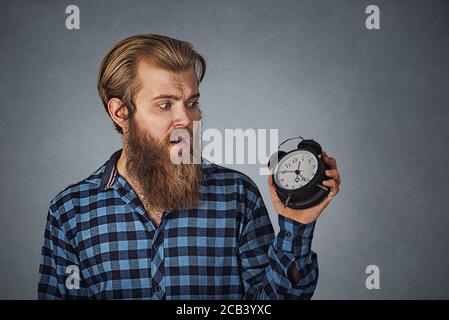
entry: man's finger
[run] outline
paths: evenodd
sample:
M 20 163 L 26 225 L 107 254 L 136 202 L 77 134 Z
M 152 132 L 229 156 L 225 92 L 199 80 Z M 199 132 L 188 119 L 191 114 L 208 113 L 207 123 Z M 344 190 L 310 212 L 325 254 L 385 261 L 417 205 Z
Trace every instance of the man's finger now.
M 329 157 L 327 153 L 324 150 L 322 153 L 322 157 L 323 161 L 327 164 L 333 169 L 337 169 L 337 164 L 335 159 L 331 157 Z
M 336 180 L 332 179 L 328 179 L 330 180 L 325 180 L 323 181 L 323 185 L 329 187 L 330 189 L 330 193 L 333 195 L 337 194 L 339 190 L 339 186 Z
M 326 177 L 327 175 L 328 177 L 337 179 L 338 175 L 338 170 L 336 169 L 328 169 L 330 170 L 325 170 Z
M 341 179 L 339 173 L 337 169 L 328 169 L 330 170 L 325 170 L 325 172 L 326 176 L 332 178 L 336 180 L 339 185 L 341 183 Z

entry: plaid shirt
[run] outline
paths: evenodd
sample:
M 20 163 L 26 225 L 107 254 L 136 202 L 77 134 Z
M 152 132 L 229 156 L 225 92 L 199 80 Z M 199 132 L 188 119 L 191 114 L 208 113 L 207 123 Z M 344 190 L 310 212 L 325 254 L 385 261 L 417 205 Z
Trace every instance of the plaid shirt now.
M 204 180 L 201 186 L 202 199 L 196 209 L 165 211 L 159 227 L 155 227 L 135 193 L 126 180 L 118 174 L 115 165 L 120 155 L 120 149 L 101 167 L 88 178 L 65 189 L 52 200 L 47 219 L 39 272 L 38 299 L 310 299 L 315 289 L 318 276 L 317 256 L 310 248 L 315 223 L 304 225 L 279 215 L 280 232 L 276 237 L 269 216 L 257 186 L 249 177 L 239 172 L 213 164 L 203 160 L 202 164 Z M 75 266 L 80 272 L 79 288 L 70 288 L 65 282 L 74 283 L 72 270 L 69 266 Z M 288 277 L 287 270 L 293 263 L 300 272 L 300 281 L 296 283 Z

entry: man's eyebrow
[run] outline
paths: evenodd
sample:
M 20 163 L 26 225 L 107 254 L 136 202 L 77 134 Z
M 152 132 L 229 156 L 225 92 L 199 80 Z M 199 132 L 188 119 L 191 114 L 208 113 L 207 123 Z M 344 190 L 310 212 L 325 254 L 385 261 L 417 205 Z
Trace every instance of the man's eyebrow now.
M 176 100 L 181 100 L 181 98 L 177 96 L 173 95 L 166 94 L 162 94 L 157 96 L 151 99 L 153 100 L 162 99 L 162 98 Z M 190 99 L 198 98 L 200 97 L 200 93 L 198 92 L 190 96 L 187 100 L 192 100 Z

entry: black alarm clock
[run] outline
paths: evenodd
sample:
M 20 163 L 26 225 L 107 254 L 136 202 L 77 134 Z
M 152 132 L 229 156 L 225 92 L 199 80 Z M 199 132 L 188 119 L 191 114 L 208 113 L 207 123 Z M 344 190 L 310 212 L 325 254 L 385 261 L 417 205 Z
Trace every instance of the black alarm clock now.
M 295 209 L 302 209 L 311 207 L 322 201 L 329 194 L 329 189 L 321 184 L 323 180 L 328 179 L 325 174 L 325 171 L 331 168 L 325 164 L 321 158 L 322 149 L 319 143 L 311 139 L 306 140 L 301 137 L 295 137 L 286 140 L 279 145 L 278 151 L 271 156 L 268 165 L 271 170 L 274 185 L 277 193 L 284 206 Z M 297 146 L 297 148 L 287 152 L 280 150 L 281 146 L 289 140 L 298 139 L 302 140 Z

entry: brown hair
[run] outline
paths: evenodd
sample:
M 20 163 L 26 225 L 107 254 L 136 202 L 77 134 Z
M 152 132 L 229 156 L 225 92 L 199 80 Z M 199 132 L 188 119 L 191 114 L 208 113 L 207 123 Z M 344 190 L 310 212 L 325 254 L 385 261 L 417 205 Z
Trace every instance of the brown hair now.
M 122 107 L 126 107 L 128 112 L 128 118 L 132 115 L 135 110 L 135 97 L 141 85 L 136 80 L 137 66 L 139 61 L 144 60 L 157 67 L 171 71 L 183 71 L 193 66 L 199 84 L 204 77 L 206 69 L 206 63 L 204 58 L 194 50 L 192 45 L 187 42 L 165 36 L 149 34 L 133 36 L 125 39 L 116 44 L 107 54 L 103 60 L 100 67 L 97 85 L 99 94 L 105 109 L 108 114 L 108 101 L 113 98 L 117 98 L 123 101 Z M 118 132 L 123 134 L 121 127 L 114 122 L 115 127 Z

